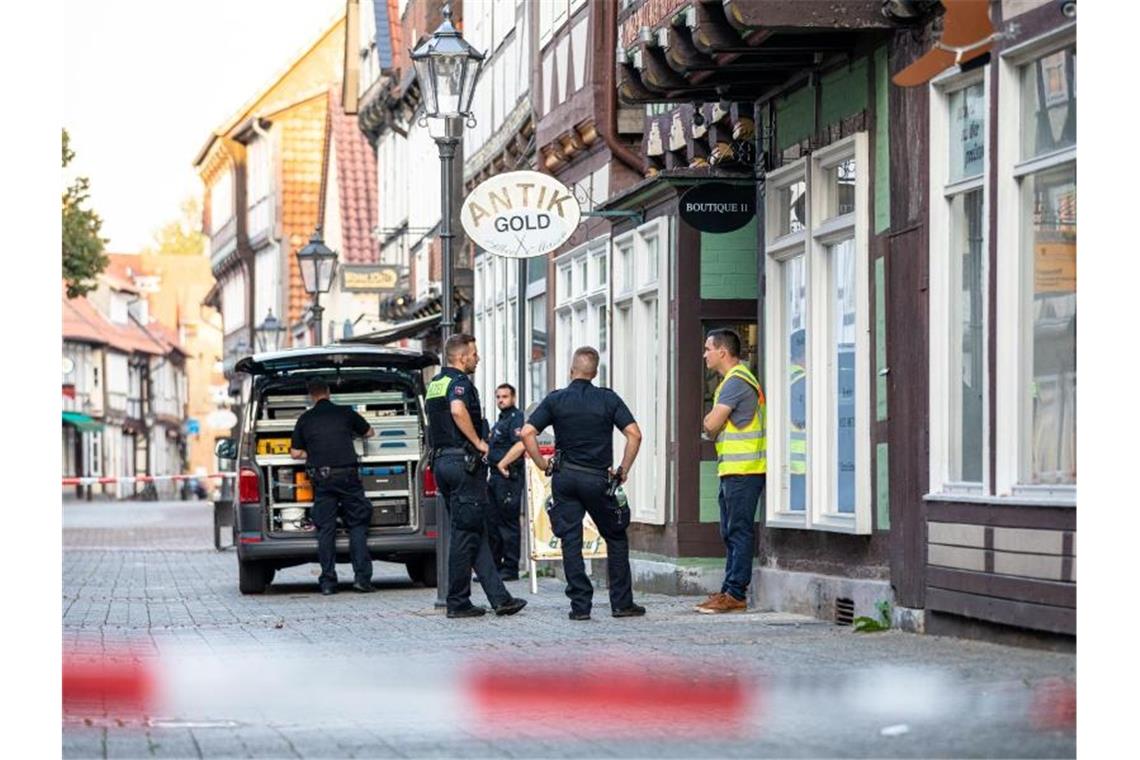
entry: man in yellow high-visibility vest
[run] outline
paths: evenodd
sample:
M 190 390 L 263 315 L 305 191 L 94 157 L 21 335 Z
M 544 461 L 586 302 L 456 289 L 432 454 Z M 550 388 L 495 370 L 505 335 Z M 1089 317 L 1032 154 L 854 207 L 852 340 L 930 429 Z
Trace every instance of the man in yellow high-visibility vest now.
M 704 353 L 706 366 L 723 377 L 714 394 L 712 410 L 704 418 L 703 427 L 706 434 L 715 440 L 719 480 L 720 532 L 726 548 L 725 577 L 721 589 L 695 608 L 699 612 L 707 614 L 738 612 L 747 610 L 746 593 L 751 580 L 757 506 L 766 482 L 766 462 L 765 397 L 757 379 L 741 360 L 741 341 L 738 334 L 729 329 L 715 329 L 707 335 Z

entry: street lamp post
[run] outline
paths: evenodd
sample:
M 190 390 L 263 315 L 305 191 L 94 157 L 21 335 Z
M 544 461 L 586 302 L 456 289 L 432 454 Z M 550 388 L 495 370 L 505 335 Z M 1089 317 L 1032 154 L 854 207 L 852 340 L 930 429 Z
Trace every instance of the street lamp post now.
M 443 8 L 444 19 L 432 36 L 411 53 L 423 101 L 425 119 L 440 119 L 443 123 L 443 135 L 435 136 L 441 163 L 441 240 L 443 301 L 441 319 L 441 341 L 445 342 L 454 330 L 453 261 L 452 203 L 455 154 L 461 142 L 464 120 L 473 125 L 471 102 L 485 56 L 465 41 L 452 22 L 450 6 Z
M 270 308 L 266 317 L 256 329 L 258 345 L 259 350 L 263 352 L 274 352 L 279 349 L 281 334 L 286 330 L 281 323 L 273 314 Z
M 325 245 L 322 236 L 322 228 L 319 224 L 315 229 L 308 244 L 298 251 L 296 255 L 305 289 L 313 298 L 312 312 L 316 328 L 315 345 L 323 344 L 322 325 L 323 309 L 320 305 L 320 294 L 329 292 L 336 271 L 337 254 Z
M 461 141 L 464 121 L 473 126 L 471 102 L 485 56 L 465 41 L 452 22 L 450 6 L 444 6 L 443 12 L 444 19 L 432 36 L 411 53 L 424 106 L 424 118 L 421 123 L 426 125 L 428 119 L 443 120 L 443 135 L 433 135 L 438 147 L 441 164 L 441 224 L 440 228 L 442 276 L 441 344 L 445 344 L 454 331 L 453 257 L 452 206 L 453 197 L 454 160 Z M 437 514 L 437 539 L 436 552 L 437 592 L 436 607 L 446 607 L 447 557 L 449 542 L 448 524 L 441 510 Z

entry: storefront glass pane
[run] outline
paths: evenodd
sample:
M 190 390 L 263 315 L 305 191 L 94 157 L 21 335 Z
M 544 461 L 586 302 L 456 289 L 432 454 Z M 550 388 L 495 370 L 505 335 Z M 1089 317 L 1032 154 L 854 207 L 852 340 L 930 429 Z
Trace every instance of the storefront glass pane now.
M 853 158 L 844 161 L 826 171 L 826 200 L 824 218 L 828 219 L 855 212 L 855 200 L 856 163 Z
M 775 236 L 779 237 L 804 230 L 806 221 L 805 209 L 806 193 L 806 182 L 801 179 L 777 191 L 777 208 L 775 221 Z
M 1024 392 L 1029 411 L 1023 430 L 1023 450 L 1027 452 L 1024 481 L 1031 484 L 1076 484 L 1076 330 L 1077 308 L 1076 285 L 1076 166 L 1074 162 L 1028 176 L 1023 181 L 1022 207 L 1024 251 L 1023 310 L 1021 320 L 1029 333 L 1023 342 L 1029 351 Z
M 831 266 L 832 292 L 831 312 L 832 316 L 832 360 L 834 368 L 836 421 L 833 431 L 836 455 L 835 471 L 836 497 L 835 510 L 842 514 L 855 513 L 855 497 L 856 449 L 855 445 L 856 405 L 855 343 L 856 339 L 856 257 L 854 240 L 846 240 L 828 247 Z
M 983 174 L 984 169 L 985 111 L 984 85 L 980 82 L 952 93 L 950 97 L 950 137 L 949 173 L 951 182 Z
M 956 367 L 952 374 L 959 381 L 951 384 L 951 409 L 956 410 L 949 441 L 950 463 L 950 478 L 955 481 L 981 483 L 983 479 L 983 400 L 984 396 L 983 265 L 983 190 L 978 189 L 956 196 L 951 203 L 953 265 L 956 269 L 957 286 L 952 304 L 951 328 L 954 332 L 951 341 Z
M 547 264 L 547 255 L 529 257 L 526 261 L 527 271 L 527 278 L 528 284 L 532 284 L 541 281 L 545 279 Z
M 1021 159 L 1025 160 L 1076 145 L 1077 112 L 1076 101 L 1076 47 L 1073 45 L 1045 56 L 1023 67 L 1021 71 Z
M 529 402 L 538 402 L 545 396 L 547 385 L 546 369 L 547 363 L 546 295 L 541 295 L 529 300 L 531 333 L 530 366 L 530 386 L 528 396 Z
M 783 395 L 787 400 L 787 416 L 784 427 L 784 448 L 787 458 L 786 466 L 783 470 L 787 479 L 785 486 L 789 494 L 788 510 L 801 512 L 807 509 L 806 477 L 807 471 L 807 376 L 806 345 L 807 334 L 806 271 L 805 257 L 800 255 L 782 264 L 785 301 L 783 318 L 786 331 L 784 338 L 784 362 L 788 371 L 783 379 Z

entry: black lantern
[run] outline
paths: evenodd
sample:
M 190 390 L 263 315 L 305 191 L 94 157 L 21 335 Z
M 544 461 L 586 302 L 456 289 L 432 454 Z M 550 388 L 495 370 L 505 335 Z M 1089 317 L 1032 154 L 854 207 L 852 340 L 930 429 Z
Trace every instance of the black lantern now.
M 449 5 L 443 8 L 444 20 L 431 37 L 411 53 L 427 117 L 432 118 L 456 117 L 471 120 L 470 107 L 475 87 L 485 56 L 465 41 L 451 21 L 451 11 Z
M 315 325 L 315 344 L 322 345 L 322 319 L 323 309 L 320 305 L 320 295 L 330 290 L 336 270 L 337 254 L 323 243 L 321 226 L 317 226 L 308 244 L 298 251 L 296 255 L 305 289 L 313 298 L 312 314 Z
M 256 329 L 259 350 L 263 352 L 272 352 L 277 351 L 280 347 L 281 336 L 285 332 L 285 328 L 277 318 L 273 314 L 270 308 L 266 317 Z
M 311 237 L 309 243 L 298 251 L 296 256 L 300 269 L 305 290 L 311 295 L 326 293 L 330 290 L 336 269 L 337 254 L 325 245 L 322 236 L 322 228 L 318 226 Z

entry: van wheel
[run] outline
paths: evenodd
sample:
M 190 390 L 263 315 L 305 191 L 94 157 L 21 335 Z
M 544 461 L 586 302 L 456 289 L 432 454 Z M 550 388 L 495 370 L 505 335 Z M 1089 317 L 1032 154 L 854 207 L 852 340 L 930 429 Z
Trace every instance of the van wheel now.
M 259 594 L 264 593 L 275 572 L 260 562 L 239 560 L 239 589 L 242 594 Z
M 421 583 L 426 587 L 436 587 L 437 583 L 437 573 L 434 555 L 423 555 L 405 563 L 409 577 L 413 582 Z

